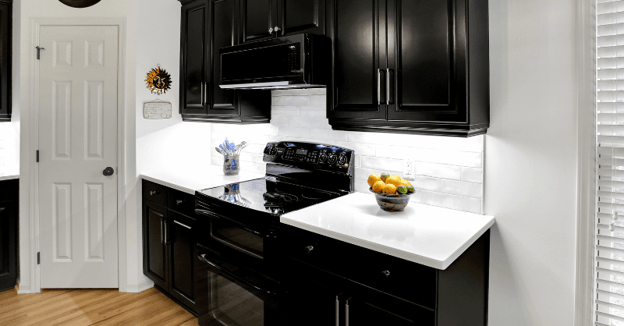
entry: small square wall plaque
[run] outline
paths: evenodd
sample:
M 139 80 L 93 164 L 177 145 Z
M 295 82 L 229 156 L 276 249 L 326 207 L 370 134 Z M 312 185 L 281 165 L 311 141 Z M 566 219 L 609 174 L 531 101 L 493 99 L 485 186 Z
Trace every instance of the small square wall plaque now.
M 156 100 L 158 101 L 148 102 L 144 103 L 143 113 L 144 119 L 170 119 L 172 116 L 172 104 L 169 102 L 162 101 Z

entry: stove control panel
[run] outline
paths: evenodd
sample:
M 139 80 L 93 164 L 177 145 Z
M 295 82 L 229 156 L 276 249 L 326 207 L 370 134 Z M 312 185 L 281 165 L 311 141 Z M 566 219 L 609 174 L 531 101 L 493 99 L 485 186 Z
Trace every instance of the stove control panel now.
M 330 145 L 299 142 L 277 142 L 275 143 L 268 143 L 264 151 L 264 161 L 269 162 L 282 163 L 297 166 L 302 166 L 328 170 L 347 171 L 354 160 L 354 152 L 349 149 Z

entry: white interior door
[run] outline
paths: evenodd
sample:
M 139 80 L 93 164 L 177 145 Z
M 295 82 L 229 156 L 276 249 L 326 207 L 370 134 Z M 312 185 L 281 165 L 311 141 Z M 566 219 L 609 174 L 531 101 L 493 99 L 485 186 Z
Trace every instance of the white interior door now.
M 42 26 L 40 32 L 40 46 L 44 48 L 41 52 L 39 68 L 39 148 L 40 152 L 39 175 L 39 204 L 41 264 L 40 268 L 41 288 L 118 288 L 117 201 L 117 172 L 105 177 L 103 171 L 108 167 L 115 169 L 117 165 L 118 59 L 118 28 L 114 26 Z

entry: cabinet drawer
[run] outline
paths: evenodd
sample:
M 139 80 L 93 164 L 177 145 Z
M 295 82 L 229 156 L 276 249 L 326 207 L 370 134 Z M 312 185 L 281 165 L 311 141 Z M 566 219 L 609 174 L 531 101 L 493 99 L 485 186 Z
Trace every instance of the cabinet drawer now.
M 195 196 L 176 190 L 169 188 L 168 191 L 168 208 L 177 212 L 188 216 L 189 217 L 194 218 L 195 214 Z
M 143 180 L 143 199 L 149 200 L 156 203 L 166 206 L 167 204 L 167 187 L 145 180 Z
M 343 253 L 346 248 L 346 244 L 342 242 L 306 231 L 290 227 L 288 227 L 286 232 L 284 232 L 285 236 L 284 254 L 288 257 L 305 263 L 338 275 L 345 275 L 346 269 Z
M 349 269 L 347 277 L 353 281 L 383 292 L 429 308 L 435 309 L 437 281 L 437 271 L 432 268 L 360 247 L 352 246 L 345 258 L 348 263 Z

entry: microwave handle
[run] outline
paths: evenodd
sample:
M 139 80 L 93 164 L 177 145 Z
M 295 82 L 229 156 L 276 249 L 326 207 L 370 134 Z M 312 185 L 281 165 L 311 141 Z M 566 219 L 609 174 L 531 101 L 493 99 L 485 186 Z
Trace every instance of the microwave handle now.
M 206 258 L 206 254 L 202 254 L 197 257 L 201 260 L 201 261 L 209 265 L 213 268 L 222 273 L 232 278 L 237 281 L 253 288 L 259 291 L 270 295 L 273 295 L 278 294 L 277 293 L 261 288 L 242 278 L 232 273 L 221 267 L 217 264 L 211 261 Z

